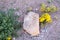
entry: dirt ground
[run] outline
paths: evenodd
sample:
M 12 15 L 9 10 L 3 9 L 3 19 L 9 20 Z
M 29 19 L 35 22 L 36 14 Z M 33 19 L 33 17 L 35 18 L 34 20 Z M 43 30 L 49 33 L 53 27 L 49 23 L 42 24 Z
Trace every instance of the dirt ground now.
M 0 9 L 5 10 L 9 9 L 10 8 L 16 8 L 14 9 L 18 8 L 20 10 L 16 12 L 20 17 L 20 19 L 22 22 L 25 15 L 26 15 L 27 9 L 27 8 L 32 7 L 34 12 L 35 12 L 35 9 L 39 9 L 41 3 L 46 3 L 44 4 L 49 5 L 54 4 L 56 7 L 57 5 L 58 11 L 54 13 L 50 13 L 52 17 L 53 22 L 49 24 L 45 25 L 45 28 L 40 30 L 41 32 L 39 36 L 37 37 L 33 37 L 28 34 L 23 32 L 23 31 L 20 30 L 17 32 L 19 36 L 19 37 L 15 39 L 17 40 L 60 40 L 60 0 L 54 0 L 49 4 L 48 4 L 47 0 L 0 0 Z M 38 11 L 36 12 L 40 14 L 40 12 Z M 57 16 L 57 20 L 56 18 Z M 56 16 L 56 17 L 55 18 L 55 16 Z

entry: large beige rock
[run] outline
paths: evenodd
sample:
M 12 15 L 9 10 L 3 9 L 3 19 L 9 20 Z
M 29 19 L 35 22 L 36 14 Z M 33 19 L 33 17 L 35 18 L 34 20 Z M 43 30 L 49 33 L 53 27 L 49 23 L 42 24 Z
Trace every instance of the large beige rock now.
M 32 12 L 30 12 L 25 16 L 23 25 L 23 29 L 30 34 L 32 35 L 30 36 L 37 36 L 39 33 L 39 14 Z

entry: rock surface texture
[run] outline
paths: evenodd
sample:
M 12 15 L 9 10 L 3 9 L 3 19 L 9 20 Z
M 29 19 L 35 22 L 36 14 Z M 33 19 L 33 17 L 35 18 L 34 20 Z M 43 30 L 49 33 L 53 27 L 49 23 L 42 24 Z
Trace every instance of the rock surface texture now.
M 31 36 L 35 36 L 39 34 L 39 14 L 38 14 L 34 12 L 27 12 L 29 13 L 25 16 L 23 25 L 23 29 L 27 31 L 25 32 L 29 32 L 27 33 L 31 34 Z

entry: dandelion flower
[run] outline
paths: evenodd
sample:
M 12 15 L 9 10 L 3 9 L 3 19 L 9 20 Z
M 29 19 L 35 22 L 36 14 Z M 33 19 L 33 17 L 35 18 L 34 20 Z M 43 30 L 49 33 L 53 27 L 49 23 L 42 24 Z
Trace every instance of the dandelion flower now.
M 7 40 L 11 40 L 11 37 L 7 37 Z
M 47 13 L 45 13 L 39 18 L 39 22 L 45 22 L 43 21 L 47 22 L 51 22 L 51 20 L 52 20 L 50 15 Z
M 46 19 L 44 17 L 40 17 L 39 20 L 39 22 L 42 22 Z

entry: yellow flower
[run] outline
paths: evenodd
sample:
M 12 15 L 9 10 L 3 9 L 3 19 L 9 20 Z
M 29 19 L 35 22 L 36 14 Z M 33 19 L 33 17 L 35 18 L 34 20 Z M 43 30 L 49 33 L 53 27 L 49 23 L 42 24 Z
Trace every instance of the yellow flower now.
M 48 13 L 49 12 L 56 12 L 57 11 L 57 7 L 53 5 L 47 7 L 43 2 L 40 7 L 40 10 L 39 11 Z
M 49 7 L 47 7 L 45 11 L 46 12 L 51 12 L 51 8 Z
M 41 12 L 44 12 L 46 8 L 46 5 L 43 3 L 42 2 L 40 9 Z
M 46 7 L 46 6 L 43 2 L 41 5 L 42 7 Z
M 50 22 L 51 20 L 51 16 L 47 13 L 45 13 L 45 16 L 46 22 Z
M 45 10 L 45 8 L 41 7 L 40 10 L 42 12 L 46 11 Z
M 47 13 L 45 13 L 44 16 L 46 19 L 52 17 Z
M 49 22 L 51 19 L 52 18 L 46 18 L 46 22 Z
M 50 21 L 52 20 L 50 15 L 47 13 L 45 13 L 39 18 L 39 22 L 44 22 L 44 21 L 48 22 L 52 22 Z
M 43 22 L 45 19 L 46 18 L 43 17 L 39 18 L 39 22 Z
M 7 40 L 11 40 L 11 37 L 7 37 Z
M 56 12 L 57 11 L 57 7 L 52 5 L 50 8 L 51 8 L 51 12 Z

